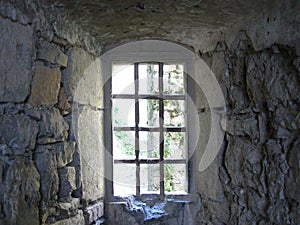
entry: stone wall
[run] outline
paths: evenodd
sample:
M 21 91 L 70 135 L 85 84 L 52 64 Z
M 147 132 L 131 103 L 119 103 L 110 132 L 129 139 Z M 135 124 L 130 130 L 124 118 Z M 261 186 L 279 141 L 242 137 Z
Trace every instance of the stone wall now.
M 273 44 L 270 48 L 255 50 L 251 41 L 246 32 L 240 31 L 232 43 L 219 42 L 213 51 L 200 56 L 211 69 L 218 81 L 224 93 L 226 109 L 226 124 L 224 119 L 220 121 L 219 127 L 226 133 L 219 154 L 206 170 L 199 172 L 198 167 L 205 147 L 208 141 L 211 128 L 211 115 L 214 108 L 210 109 L 205 95 L 214 95 L 215 89 L 204 94 L 201 89 L 196 87 L 196 105 L 199 112 L 200 134 L 199 143 L 195 152 L 196 175 L 195 180 L 198 196 L 191 196 L 183 201 L 176 202 L 170 198 L 157 207 L 158 201 L 149 203 L 149 198 L 141 203 L 137 201 L 133 204 L 129 201 L 106 204 L 107 224 L 189 224 L 193 225 L 216 224 L 299 224 L 299 205 L 300 201 L 299 188 L 299 130 L 300 126 L 299 119 L 300 96 L 299 57 L 296 53 L 296 49 L 288 46 Z M 150 209 L 150 215 L 157 218 L 148 218 L 147 208 Z
M 245 32 L 240 32 L 233 43 L 220 42 L 214 51 L 206 53 L 203 58 L 211 68 L 219 81 L 225 95 L 227 108 L 227 121 L 226 134 L 223 146 L 218 156 L 210 167 L 202 173 L 198 172 L 199 186 L 198 188 L 202 201 L 198 218 L 199 224 L 299 224 L 299 205 L 300 201 L 299 188 L 299 130 L 300 126 L 299 119 L 300 96 L 299 59 L 294 48 L 286 46 L 274 44 L 269 48 L 258 51 L 254 50 L 251 41 Z
M 0 1 L 0 62 L 1 66 L 0 79 L 0 184 L 0 224 L 79 224 L 83 224 L 89 219 L 89 215 L 85 209 L 103 198 L 101 153 L 101 125 L 102 121 L 101 84 L 99 68 L 93 63 L 101 48 L 93 43 L 93 39 L 81 32 L 75 24 L 67 20 L 63 13 L 53 10 L 42 1 Z M 87 87 L 90 92 L 84 91 L 86 83 L 79 87 L 80 80 L 87 80 L 90 84 L 91 77 L 96 80 Z M 91 136 L 89 140 L 78 138 L 80 132 Z M 90 154 L 95 157 L 90 163 L 81 159 L 90 160 Z M 86 181 L 85 177 L 93 177 L 93 181 Z M 77 113 L 79 108 L 83 113 Z M 101 217 L 101 211 L 97 215 Z
M 0 224 L 75 224 L 94 223 L 103 213 L 103 156 L 102 137 L 103 113 L 101 70 L 97 57 L 101 50 L 90 36 L 82 32 L 75 23 L 68 21 L 64 13 L 59 10 L 59 5 L 50 8 L 43 0 L 26 0 L 22 1 L 0 0 L 0 163 Z M 197 201 L 166 204 L 167 210 L 171 216 L 145 222 L 147 224 L 180 224 L 299 224 L 300 198 L 299 185 L 299 148 L 300 64 L 298 39 L 300 30 L 295 30 L 296 20 L 287 18 L 281 10 L 260 16 L 260 21 L 266 21 L 254 27 L 256 17 L 250 20 L 245 32 L 236 33 L 230 31 L 242 28 L 243 25 L 229 29 L 217 38 L 226 41 L 219 42 L 213 51 L 206 52 L 202 46 L 206 39 L 199 41 L 200 37 L 197 32 L 189 38 L 184 35 L 176 38 L 181 29 L 159 38 L 168 39 L 188 44 L 201 51 L 200 55 L 212 69 L 221 85 L 225 95 L 227 110 L 227 127 L 223 126 L 226 135 L 220 153 L 207 170 L 197 173 L 197 191 L 200 195 Z M 123 222 L 127 219 L 133 223 L 141 223 L 142 219 L 133 212 L 129 213 L 124 205 L 118 205 L 119 209 L 112 208 L 111 216 L 121 212 L 125 212 L 116 218 Z M 209 127 L 210 110 L 202 111 L 207 105 L 198 99 L 199 115 L 203 128 Z M 202 151 L 200 144 L 196 158 L 200 160 Z M 200 138 L 204 146 L 207 139 L 205 135 Z M 276 35 L 284 26 L 288 31 Z M 210 49 L 217 40 L 215 38 L 206 50 Z M 293 9 L 292 2 L 287 8 Z

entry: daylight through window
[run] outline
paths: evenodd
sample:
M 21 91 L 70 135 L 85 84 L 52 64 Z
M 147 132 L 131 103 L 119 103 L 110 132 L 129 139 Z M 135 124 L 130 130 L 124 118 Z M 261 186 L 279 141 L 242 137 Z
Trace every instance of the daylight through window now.
M 186 145 L 187 141 L 186 128 L 186 105 L 184 64 L 147 63 L 135 63 L 133 64 L 113 64 L 112 73 L 112 92 L 111 96 L 112 102 L 113 164 L 113 190 L 115 196 L 121 196 L 133 194 L 140 196 L 141 194 L 156 193 L 162 196 L 169 193 L 187 193 L 187 149 Z

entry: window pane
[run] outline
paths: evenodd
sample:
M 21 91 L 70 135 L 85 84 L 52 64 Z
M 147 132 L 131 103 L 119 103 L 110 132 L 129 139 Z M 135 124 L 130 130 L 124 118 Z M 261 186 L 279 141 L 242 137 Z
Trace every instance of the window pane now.
M 119 64 L 115 65 L 113 65 L 112 70 L 112 94 L 134 94 L 134 65 L 128 64 L 125 65 Z
M 160 179 L 159 164 L 146 164 L 148 165 L 142 164 L 141 167 L 141 193 L 158 193 L 160 188 Z
M 174 65 L 164 65 L 163 68 L 164 75 L 163 73 L 164 83 L 164 93 L 167 94 L 184 94 L 184 69 L 183 65 L 178 65 L 172 64 Z
M 141 159 L 154 158 L 159 158 L 159 132 L 139 132 L 140 153 L 140 157 Z
M 129 99 L 114 99 L 112 100 L 113 114 L 113 125 L 114 127 L 131 126 L 135 126 L 135 100 Z
M 164 137 L 164 157 L 167 158 L 178 158 L 182 159 L 186 158 L 185 144 L 185 132 L 165 132 Z
M 164 125 L 167 126 L 185 126 L 185 117 L 184 119 L 185 113 L 185 105 L 183 100 L 165 100 L 164 103 Z
M 158 73 L 159 68 L 157 64 L 139 64 L 139 94 L 158 94 L 158 77 L 159 71 Z
M 173 192 L 186 193 L 187 180 L 186 177 L 186 164 L 166 164 L 164 165 L 164 169 L 165 179 L 164 177 L 165 192 Z
M 131 131 L 113 131 L 113 155 L 114 159 L 124 159 L 135 158 L 135 132 Z
M 139 126 L 144 127 L 148 127 L 159 126 L 159 101 L 157 100 L 152 100 L 144 99 L 139 101 L 140 115 L 140 121 Z
M 135 194 L 136 192 L 136 169 L 135 164 L 114 164 L 113 171 L 114 194 L 114 195 L 119 196 L 125 196 L 131 194 Z

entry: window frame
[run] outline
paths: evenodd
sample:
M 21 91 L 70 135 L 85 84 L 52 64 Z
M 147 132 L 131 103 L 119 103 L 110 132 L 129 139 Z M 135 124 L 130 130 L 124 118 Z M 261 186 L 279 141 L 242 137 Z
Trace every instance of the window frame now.
M 195 90 L 194 83 L 192 78 L 194 74 L 194 54 L 189 50 L 184 47 L 177 44 L 164 41 L 150 40 L 133 42 L 118 47 L 106 53 L 101 57 L 103 78 L 105 80 L 104 89 L 104 145 L 106 149 L 105 158 L 105 198 L 109 201 L 117 201 L 119 198 L 113 194 L 113 166 L 114 164 L 112 156 L 113 146 L 112 138 L 113 136 L 112 113 L 111 89 L 112 91 L 111 80 L 112 68 L 114 64 L 126 64 L 154 62 L 169 64 L 184 64 L 184 73 L 185 91 L 190 99 L 185 98 L 186 106 L 186 114 L 185 123 L 187 140 L 189 140 L 186 144 L 187 156 L 188 162 L 186 162 L 187 166 L 187 187 L 188 185 L 187 195 L 195 193 L 195 180 L 193 152 L 190 151 L 189 143 L 193 143 L 196 137 L 193 134 L 192 125 L 195 120 L 197 115 L 189 114 L 189 109 L 195 98 Z M 161 190 L 160 189 L 160 197 L 166 197 L 161 194 L 166 192 Z M 167 196 L 172 195 L 172 193 L 165 195 Z

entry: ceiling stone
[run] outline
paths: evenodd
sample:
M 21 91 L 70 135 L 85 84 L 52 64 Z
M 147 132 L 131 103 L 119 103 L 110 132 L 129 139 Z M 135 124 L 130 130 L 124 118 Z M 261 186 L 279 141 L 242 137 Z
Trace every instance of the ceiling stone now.
M 50 4 L 56 7 L 64 9 L 68 15 L 70 19 L 75 21 L 84 31 L 90 33 L 97 41 L 103 45 L 111 45 L 124 42 L 131 40 L 154 38 L 169 40 L 177 42 L 184 42 L 192 45 L 190 40 L 199 39 L 204 39 L 207 46 L 215 39 L 219 39 L 223 29 L 238 26 L 246 19 L 267 6 L 269 0 L 259 0 L 255 1 L 243 0 L 153 0 L 122 0 L 124 1 L 116 0 L 49 0 Z M 200 43 L 199 49 L 204 48 Z

